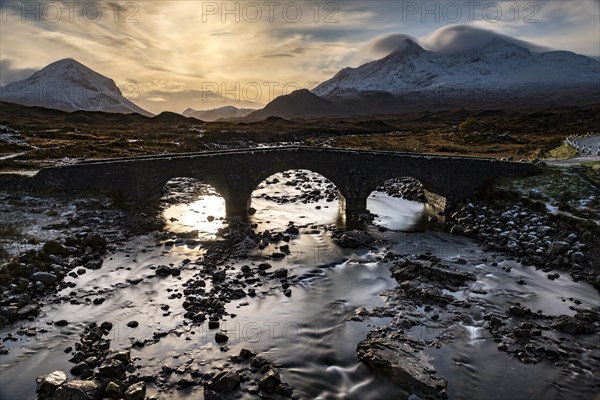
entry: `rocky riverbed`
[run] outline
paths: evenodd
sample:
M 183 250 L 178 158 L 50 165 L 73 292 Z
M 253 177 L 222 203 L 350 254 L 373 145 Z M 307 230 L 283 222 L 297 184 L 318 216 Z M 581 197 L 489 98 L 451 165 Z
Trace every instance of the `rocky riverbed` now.
M 599 299 L 595 284 L 595 259 L 585 232 L 567 232 L 561 224 L 519 202 L 502 210 L 484 203 L 467 205 L 445 221 L 427 206 L 394 196 L 404 193 L 412 200 L 419 200 L 419 190 L 413 181 L 398 181 L 369 198 L 368 207 L 377 214 L 372 223 L 347 228 L 338 222 L 336 188 L 321 177 L 303 170 L 274 175 L 258 187 L 251 202 L 255 212 L 249 221 L 223 219 L 224 203 L 211 189 L 188 180 L 173 180 L 166 189 L 159 211 L 118 212 L 105 200 L 40 199 L 19 194 L 4 194 L 3 220 L 26 221 L 29 228 L 18 240 L 23 250 L 2 267 L 2 341 L 0 398 L 112 399 L 173 398 L 409 398 L 507 398 L 587 398 L 599 391 L 600 350 L 597 342 Z

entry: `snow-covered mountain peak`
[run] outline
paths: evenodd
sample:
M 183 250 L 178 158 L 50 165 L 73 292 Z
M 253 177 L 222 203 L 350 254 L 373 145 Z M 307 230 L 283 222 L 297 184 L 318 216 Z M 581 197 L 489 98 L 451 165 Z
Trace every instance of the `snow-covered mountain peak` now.
M 330 79 L 317 86 L 312 92 L 320 96 L 346 96 L 369 92 L 386 92 L 393 95 L 405 96 L 410 93 L 417 93 L 426 96 L 428 92 L 437 97 L 447 89 L 467 88 L 476 95 L 483 94 L 492 88 L 509 92 L 521 91 L 535 89 L 536 93 L 543 93 L 577 87 L 590 88 L 597 87 L 600 78 L 599 63 L 587 57 L 568 52 L 533 53 L 526 48 L 515 43 L 499 38 L 495 38 L 477 50 L 465 53 L 448 53 L 427 51 L 411 40 L 406 40 L 405 45 L 382 59 L 370 62 L 353 69 L 344 69 Z
M 59 109 L 65 111 L 75 111 L 79 110 L 121 113 L 139 113 L 146 116 L 153 115 L 139 107 L 123 95 L 120 89 L 112 79 L 98 73 L 72 58 L 66 58 L 51 63 L 24 80 L 8 84 L 0 89 L 0 100 L 31 106 Z
M 486 55 L 491 58 L 505 58 L 514 57 L 525 58 L 529 57 L 533 54 L 526 48 L 500 38 L 496 37 L 487 45 L 476 51 L 475 53 L 479 55 Z

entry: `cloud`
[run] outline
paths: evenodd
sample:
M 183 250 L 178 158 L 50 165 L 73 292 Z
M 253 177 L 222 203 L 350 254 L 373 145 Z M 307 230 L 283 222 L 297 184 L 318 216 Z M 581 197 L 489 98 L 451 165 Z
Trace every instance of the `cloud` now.
M 526 48 L 532 51 L 537 52 L 549 51 L 549 49 L 529 42 L 511 37 L 494 31 L 466 25 L 449 25 L 439 29 L 420 41 L 422 46 L 431 51 L 449 54 L 468 53 L 479 49 L 487 45 L 492 42 L 494 38 L 499 38 Z
M 550 49 L 539 45 L 490 30 L 468 25 L 449 25 L 436 30 L 428 36 L 418 39 L 406 34 L 396 33 L 381 35 L 370 41 L 364 47 L 366 53 L 378 57 L 382 57 L 394 51 L 403 49 L 406 45 L 406 39 L 414 41 L 426 49 L 435 52 L 446 54 L 456 54 L 467 53 L 478 50 L 492 42 L 494 38 L 499 38 L 526 48 L 535 52 L 540 52 L 549 51 Z
M 379 57 L 384 56 L 393 52 L 397 50 L 401 50 L 405 47 L 407 39 L 417 42 L 419 41 L 413 37 L 409 35 L 398 33 L 394 33 L 392 34 L 388 34 L 382 35 L 368 42 L 365 47 L 366 52 L 371 55 Z
M 5 58 L 6 59 L 0 59 L 0 84 L 4 85 L 5 84 L 29 78 L 32 74 L 38 70 L 37 68 L 15 68 L 13 65 L 13 61 Z
M 285 53 L 280 53 L 276 54 L 266 54 L 261 57 L 265 58 L 287 58 L 294 57 L 294 55 Z

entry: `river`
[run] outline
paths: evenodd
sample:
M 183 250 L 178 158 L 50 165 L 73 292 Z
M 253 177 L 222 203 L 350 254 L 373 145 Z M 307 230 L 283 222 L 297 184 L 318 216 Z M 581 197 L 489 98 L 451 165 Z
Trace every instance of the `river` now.
M 214 330 L 188 323 L 184 317 L 181 294 L 199 268 L 195 261 L 206 255 L 202 241 L 214 239 L 218 229 L 224 226 L 224 201 L 215 194 L 206 194 L 189 203 L 171 205 L 164 210 L 167 232 L 177 233 L 198 230 L 198 243 L 171 242 L 153 233 L 137 235 L 117 244 L 116 250 L 107 254 L 101 269 L 88 271 L 77 279 L 66 277 L 76 285 L 59 293 L 67 301 L 45 305 L 40 316 L 32 321 L 19 322 L 4 329 L 2 338 L 13 332 L 18 341 L 4 341 L 10 352 L 0 356 L 0 399 L 35 399 L 35 377 L 57 370 L 69 371 L 71 355 L 63 351 L 76 342 L 85 323 L 109 321 L 115 325 L 110 335 L 112 348 L 130 347 L 132 342 L 148 340 L 162 333 L 160 340 L 131 350 L 140 375 L 157 375 L 164 365 L 183 371 L 191 366 L 211 372 L 230 364 L 230 356 L 247 347 L 269 360 L 281 371 L 282 379 L 293 387 L 297 398 L 344 399 L 387 399 L 406 398 L 411 394 L 371 370 L 356 357 L 356 346 L 373 329 L 390 323 L 392 317 L 368 317 L 361 321 L 348 318 L 359 308 L 371 309 L 385 306 L 386 300 L 380 293 L 398 286 L 383 255 L 388 251 L 411 254 L 429 254 L 450 261 L 460 255 L 469 261 L 465 268 L 477 274 L 479 287 L 486 287 L 478 294 L 467 291 L 452 294 L 479 303 L 481 308 L 502 310 L 505 303 L 516 298 L 533 309 L 553 314 L 573 314 L 563 298 L 576 297 L 585 305 L 599 304 L 598 293 L 590 285 L 566 281 L 559 286 L 547 279 L 545 274 L 496 254 L 484 253 L 476 241 L 440 231 L 438 223 L 428 221 L 437 211 L 423 204 L 392 197 L 377 191 L 369 198 L 368 208 L 379 217 L 365 228 L 377 240 L 371 248 L 343 249 L 332 242 L 331 231 L 344 223 L 339 219 L 338 202 L 324 199 L 304 204 L 298 201 L 279 203 L 269 198 L 294 197 L 298 192 L 279 174 L 279 182 L 261 186 L 253 194 L 252 205 L 257 211 L 251 218 L 257 231 L 285 229 L 292 220 L 301 233 L 289 242 L 289 256 L 269 261 L 274 267 L 287 269 L 291 283 L 291 296 L 286 296 L 277 281 L 268 281 L 257 287 L 257 297 L 244 297 L 226 304 L 228 316 L 221 321 L 220 329 L 229 335 L 226 352 L 214 340 Z M 473 314 L 471 321 L 459 324 L 467 334 L 464 339 L 437 348 L 433 346 L 427 349 L 439 376 L 448 380 L 448 394 L 454 399 L 503 398 L 569 398 L 592 391 L 582 376 L 564 376 L 549 363 L 524 364 L 497 350 L 496 344 L 484 335 L 482 315 Z M 167 389 L 149 384 L 148 395 L 163 399 L 203 398 L 201 385 L 181 390 Z M 246 259 L 231 259 L 227 264 L 233 272 L 245 264 L 258 264 L 278 248 L 273 245 L 260 250 L 250 249 Z M 152 278 L 156 265 L 183 265 L 180 276 Z M 15 334 L 29 326 L 36 326 L 41 333 L 34 337 Z M 502 265 L 511 265 L 511 274 L 480 259 L 496 260 Z M 422 326 L 412 329 L 415 335 L 427 340 L 426 320 Z M 85 300 L 101 295 L 107 300 L 98 306 Z M 517 276 L 525 276 L 529 284 L 525 287 L 514 284 Z M 63 319 L 70 323 L 64 327 L 56 327 L 51 323 Z M 131 329 L 127 324 L 135 319 L 140 325 Z M 256 398 L 242 390 L 242 398 Z M 175 383 L 179 378 L 175 372 L 169 379 Z M 129 283 L 143 277 L 139 284 Z M 496 391 L 498 385 L 507 390 Z

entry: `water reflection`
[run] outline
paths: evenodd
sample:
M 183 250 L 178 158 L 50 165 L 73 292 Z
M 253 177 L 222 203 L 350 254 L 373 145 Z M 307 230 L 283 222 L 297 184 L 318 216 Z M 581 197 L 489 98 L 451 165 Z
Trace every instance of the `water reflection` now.
M 383 192 L 376 191 L 371 194 L 367 201 L 367 207 L 370 212 L 377 215 L 374 221 L 375 224 L 380 225 L 392 230 L 411 232 L 417 231 L 421 232 L 435 227 L 437 221 L 443 222 L 443 217 L 437 215 L 438 209 L 428 204 L 411 201 L 391 196 Z
M 187 232 L 198 229 L 200 237 L 206 237 L 206 235 L 213 235 L 224 225 L 225 209 L 225 200 L 220 196 L 215 194 L 204 195 L 190 204 L 179 204 L 170 206 L 164 211 L 163 215 L 166 221 L 166 230 L 177 233 Z

